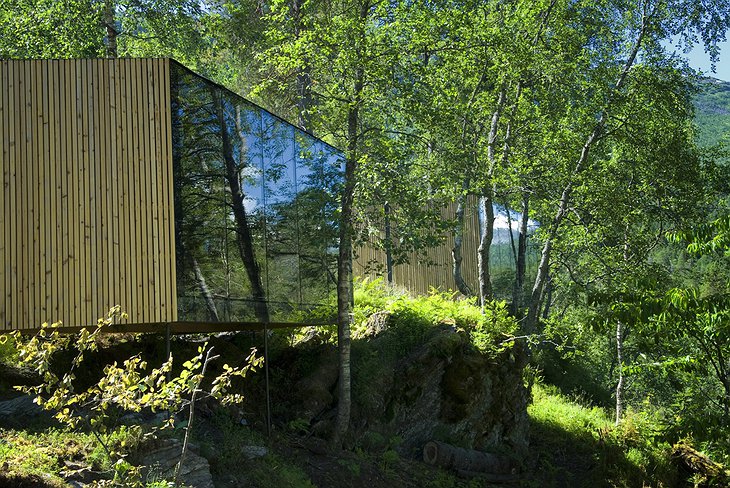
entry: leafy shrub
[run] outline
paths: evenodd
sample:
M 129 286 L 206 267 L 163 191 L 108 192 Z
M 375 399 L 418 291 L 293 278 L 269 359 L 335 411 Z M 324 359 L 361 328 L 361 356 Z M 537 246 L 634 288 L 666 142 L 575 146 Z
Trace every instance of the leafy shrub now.
M 35 386 L 26 386 L 17 388 L 35 396 L 35 402 L 44 408 L 55 412 L 55 418 L 71 428 L 84 427 L 92 432 L 111 463 L 115 479 L 121 478 L 130 486 L 140 484 L 138 470 L 125 462 L 123 452 L 132 446 L 126 445 L 131 437 L 125 429 L 113 430 L 109 428 L 116 411 L 139 412 L 144 409 L 175 412 L 189 406 L 190 413 L 180 461 L 181 465 L 186 452 L 196 399 L 201 395 L 211 396 L 225 403 L 237 403 L 243 399 L 239 394 L 228 394 L 234 377 L 245 377 L 248 371 L 263 363 L 253 349 L 244 366 L 236 369 L 224 363 L 222 373 L 212 380 L 209 391 L 202 390 L 202 383 L 208 363 L 218 358 L 206 344 L 199 347 L 197 356 L 183 363 L 179 375 L 170 378 L 173 362 L 172 356 L 158 368 L 149 369 L 139 354 L 126 359 L 121 366 L 116 362 L 104 366 L 102 378 L 86 389 L 76 390 L 76 377 L 88 353 L 98 351 L 98 342 L 105 327 L 126 316 L 118 306 L 112 308 L 105 318 L 100 318 L 94 330 L 84 329 L 75 335 L 63 336 L 57 330 L 58 324 L 43 324 L 40 331 L 27 342 L 20 342 L 20 334 L 15 331 L 13 338 L 17 344 L 19 360 L 41 376 L 42 384 Z M 52 367 L 52 360 L 59 351 L 74 349 L 74 356 L 68 369 L 59 377 Z M 169 421 L 162 426 L 173 426 L 175 415 L 169 415 Z
M 18 360 L 18 353 L 15 338 L 9 335 L 0 335 L 0 363 L 11 364 L 15 364 Z

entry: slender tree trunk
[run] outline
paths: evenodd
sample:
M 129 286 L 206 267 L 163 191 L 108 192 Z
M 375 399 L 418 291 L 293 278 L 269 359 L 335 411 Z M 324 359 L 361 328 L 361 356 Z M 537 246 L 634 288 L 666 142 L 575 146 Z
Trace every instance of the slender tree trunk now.
M 487 152 L 489 167 L 487 174 L 487 183 L 479 201 L 479 206 L 484 215 L 484 219 L 480 233 L 480 242 L 478 250 L 478 270 L 480 294 L 480 303 L 483 309 L 487 301 L 493 298 L 489 260 L 494 231 L 494 196 L 495 190 L 494 175 L 496 168 L 496 159 L 495 148 L 501 115 L 506 99 L 506 86 L 503 85 L 499 93 L 496 107 L 491 120 Z
M 493 225 L 495 220 L 493 202 L 491 198 L 482 196 L 479 200 L 480 211 L 483 212 L 484 217 L 480 233 L 480 242 L 478 250 L 478 268 L 480 299 L 480 304 L 483 310 L 487 301 L 493 297 L 493 291 L 491 283 L 490 264 L 489 260 L 490 256 L 491 244 L 493 239 L 494 229 Z
M 175 468 L 174 477 L 174 485 L 179 487 L 179 482 L 181 471 L 185 461 L 188 450 L 190 434 L 193 428 L 196 402 L 197 395 L 200 391 L 200 387 L 205 375 L 207 367 L 210 361 L 219 357 L 217 356 L 211 357 L 213 346 L 206 353 L 201 369 L 200 378 L 193 389 L 191 396 L 189 408 L 189 415 L 184 437 L 180 458 Z
M 236 236 L 236 244 L 250 283 L 254 304 L 254 311 L 258 320 L 263 323 L 270 323 L 270 318 L 260 268 L 255 256 L 253 245 L 253 238 L 249 225 L 244 203 L 244 198 L 240 182 L 240 175 L 238 166 L 235 161 L 233 154 L 233 149 L 225 117 L 222 100 L 218 94 L 212 91 L 220 133 L 225 169 L 225 178 L 231 193 L 231 206 L 234 216 Z
M 607 113 L 612 97 L 602 111 L 596 124 L 582 147 L 579 159 L 562 192 L 557 211 L 546 237 L 542 252 L 541 259 L 534 285 L 532 290 L 531 299 L 524 327 L 527 332 L 533 332 L 537 330 L 538 317 L 541 304 L 540 300 L 548 275 L 550 258 L 553 242 L 557 237 L 559 229 L 569 208 L 575 176 L 583 172 L 588 164 L 589 152 L 603 133 L 606 123 Z M 631 53 L 626 61 L 617 81 L 614 86 L 614 95 L 624 86 L 627 76 L 635 61 L 643 41 L 644 36 L 649 25 L 649 17 L 644 15 L 640 32 L 635 42 Z
M 358 68 L 355 74 L 353 97 L 355 101 L 349 106 L 347 121 L 348 138 L 347 157 L 344 176 L 345 182 L 341 200 L 340 231 L 340 242 L 338 266 L 338 342 L 339 362 L 338 405 L 336 423 L 333 439 L 333 446 L 340 448 L 349 427 L 351 404 L 350 332 L 352 316 L 352 298 L 353 294 L 352 271 L 353 206 L 359 147 L 359 111 L 365 75 L 364 69 Z M 361 9 L 361 19 L 366 19 L 368 14 L 367 1 Z
M 216 306 L 212 295 L 203 274 L 195 257 L 190 256 L 190 258 L 197 284 L 204 299 L 209 315 L 211 321 L 216 322 L 220 321 Z
M 552 276 L 548 274 L 547 282 L 545 286 L 544 293 L 544 297 L 540 302 L 544 304 L 542 316 L 542 319 L 545 320 L 549 317 L 550 312 L 552 303 L 553 292 L 554 288 L 553 287 Z
M 459 292 L 468 297 L 474 294 L 464 279 L 462 272 L 462 265 L 463 259 L 462 250 L 464 227 L 464 218 L 467 195 L 466 193 L 470 183 L 470 178 L 465 178 L 462 187 L 462 192 L 457 199 L 456 216 L 456 226 L 454 236 L 454 246 L 452 250 L 453 277 L 456 285 Z
M 520 224 L 517 251 L 515 281 L 513 291 L 512 308 L 512 312 L 515 317 L 521 318 L 524 301 L 524 290 L 526 270 L 527 237 L 529 218 L 529 194 L 526 190 L 523 194 Z
M 384 205 L 385 244 L 386 260 L 387 281 L 391 286 L 393 283 L 393 267 L 392 246 L 393 248 L 392 238 L 390 216 L 390 206 L 387 201 Z
M 615 392 L 615 417 L 616 415 L 615 422 L 617 426 L 622 419 L 624 407 L 624 382 L 625 380 L 623 371 L 624 359 L 623 351 L 624 337 L 624 327 L 621 321 L 617 321 L 616 330 L 616 347 L 618 370 L 618 380 Z
M 108 58 L 118 58 L 117 45 L 117 40 L 118 32 L 116 31 L 115 18 L 115 0 L 105 0 L 102 16 L 103 16 L 103 24 L 106 31 L 106 53 Z

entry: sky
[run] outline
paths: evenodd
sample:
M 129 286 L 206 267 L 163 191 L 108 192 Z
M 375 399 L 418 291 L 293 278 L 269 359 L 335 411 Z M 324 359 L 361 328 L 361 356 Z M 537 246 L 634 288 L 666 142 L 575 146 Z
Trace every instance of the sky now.
M 720 44 L 720 59 L 716 66 L 716 73 L 712 73 L 709 58 L 709 56 L 705 53 L 702 45 L 698 45 L 689 53 L 684 56 L 688 59 L 690 67 L 702 71 L 704 75 L 730 82 L 730 40 Z

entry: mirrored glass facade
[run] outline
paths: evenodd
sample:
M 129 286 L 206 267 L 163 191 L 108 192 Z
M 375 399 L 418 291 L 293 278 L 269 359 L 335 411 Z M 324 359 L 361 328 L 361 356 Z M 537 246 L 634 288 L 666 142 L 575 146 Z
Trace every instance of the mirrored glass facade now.
M 240 97 L 172 62 L 172 126 L 178 321 L 282 322 L 307 320 L 305 311 L 336 294 L 337 212 L 343 163 L 342 153 Z

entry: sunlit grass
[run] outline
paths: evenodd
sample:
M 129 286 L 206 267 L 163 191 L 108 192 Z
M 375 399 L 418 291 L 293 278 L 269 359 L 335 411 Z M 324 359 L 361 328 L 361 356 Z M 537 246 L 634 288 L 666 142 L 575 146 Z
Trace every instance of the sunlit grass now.
M 45 477 L 50 481 L 54 481 L 63 486 L 59 473 L 63 467 L 63 460 L 71 460 L 83 458 L 87 452 L 92 452 L 95 441 L 91 435 L 55 429 L 49 429 L 38 433 L 10 430 L 0 430 L 0 466 L 4 466 L 4 474 L 25 476 L 36 475 Z
M 557 388 L 547 385 L 535 384 L 533 388 L 533 403 L 528 406 L 528 414 L 533 422 L 557 428 L 565 434 L 593 438 L 597 440 L 601 431 L 607 431 L 613 429 L 613 423 L 604 410 L 598 407 L 585 406 L 577 399 L 572 400 L 559 393 Z
M 535 448 L 540 458 L 539 468 L 545 478 L 545 486 L 562 486 L 566 483 L 578 487 L 586 486 L 633 487 L 642 488 L 646 486 L 659 487 L 675 486 L 676 470 L 670 465 L 668 453 L 670 446 L 656 438 L 656 421 L 646 412 L 636 412 L 629 410 L 620 424 L 616 426 L 609 412 L 601 408 L 589 405 L 579 398 L 570 398 L 560 394 L 555 387 L 538 383 L 533 386 L 533 402 L 528 408 L 532 429 L 531 445 Z

